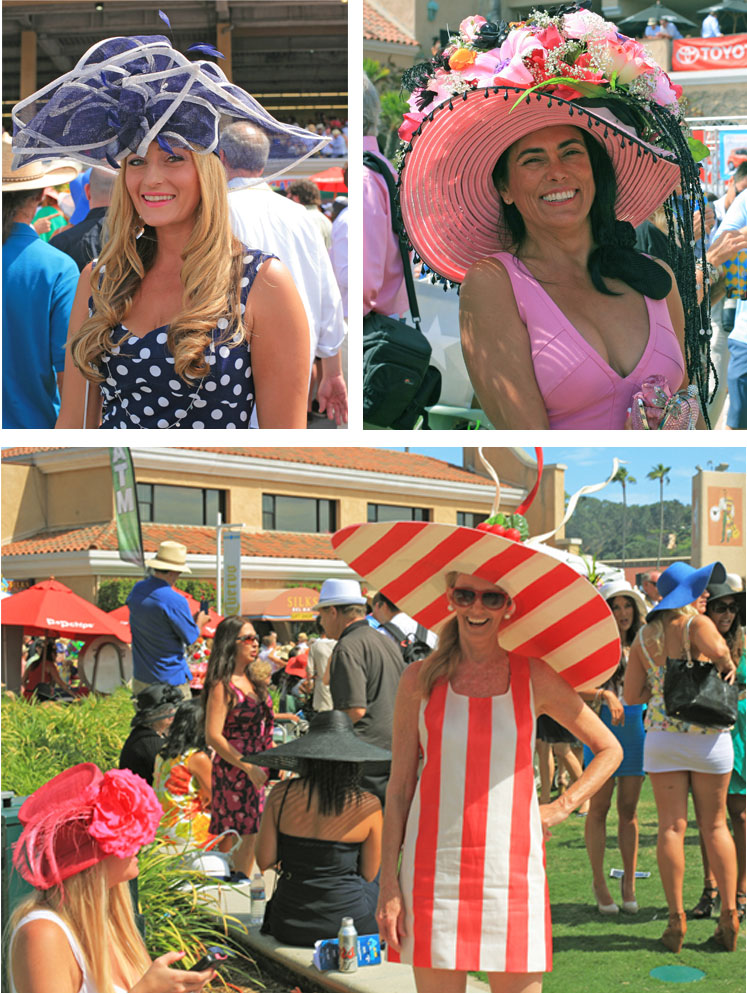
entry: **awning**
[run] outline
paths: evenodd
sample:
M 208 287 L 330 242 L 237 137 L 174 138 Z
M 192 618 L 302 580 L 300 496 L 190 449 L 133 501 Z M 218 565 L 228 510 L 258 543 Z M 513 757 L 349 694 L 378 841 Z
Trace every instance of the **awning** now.
M 277 588 L 252 590 L 248 589 L 242 590 L 241 605 L 241 612 L 244 616 L 261 620 L 277 621 L 284 620 L 313 620 L 315 614 L 312 609 L 319 599 L 319 590 L 303 587 L 285 589 Z

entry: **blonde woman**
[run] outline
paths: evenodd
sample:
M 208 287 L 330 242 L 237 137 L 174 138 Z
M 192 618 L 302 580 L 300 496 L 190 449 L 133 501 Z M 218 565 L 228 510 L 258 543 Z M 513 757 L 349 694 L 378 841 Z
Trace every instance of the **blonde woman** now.
M 249 428 L 254 410 L 259 427 L 306 427 L 309 328 L 301 300 L 286 269 L 277 260 L 241 244 L 230 233 L 225 175 L 217 154 L 220 127 L 234 120 L 252 121 L 266 136 L 271 147 L 261 180 L 275 179 L 328 141 L 274 119 L 249 94 L 230 83 L 214 62 L 188 60 L 162 36 L 109 38 L 91 47 L 74 68 L 13 108 L 16 162 L 47 158 L 56 150 L 86 163 L 119 170 L 107 223 L 109 239 L 98 261 L 82 273 L 71 317 L 61 412 L 56 427 L 175 428 Z M 211 46 L 191 46 L 219 59 L 223 57 Z
M 93 427 L 138 428 L 248 428 L 255 403 L 259 427 L 292 428 L 306 426 L 308 327 L 302 304 L 287 269 L 276 259 L 248 249 L 232 236 L 229 223 L 225 174 L 218 158 L 175 146 L 168 152 L 153 141 L 144 156 L 128 156 L 117 179 L 109 219 L 110 237 L 98 261 L 82 271 L 71 315 L 59 428 L 82 427 Z
M 24 827 L 12 858 L 17 871 L 36 891 L 12 913 L 9 926 L 9 975 L 11 992 L 164 992 L 201 990 L 215 975 L 211 969 L 199 972 L 171 968 L 185 953 L 169 952 L 151 961 L 135 923 L 128 881 L 138 875 L 138 849 L 153 840 L 162 812 L 152 788 L 130 771 L 112 770 L 104 775 L 93 763 L 83 763 L 66 770 L 35 791 L 19 809 L 19 819 Z
M 733 763 L 731 732 L 684 722 L 667 716 L 663 694 L 664 677 L 668 660 L 702 658 L 712 663 L 727 682 L 734 682 L 736 670 L 728 645 L 712 620 L 698 609 L 705 604 L 707 584 L 725 582 L 725 569 L 719 562 L 697 569 L 678 561 L 662 573 L 656 584 L 663 598 L 654 606 L 631 648 L 624 684 L 624 699 L 629 706 L 648 702 L 643 767 L 651 781 L 658 812 L 657 860 L 670 918 L 660 941 L 673 952 L 680 952 L 687 927 L 683 904 L 684 840 L 687 823 L 688 792 L 692 789 L 702 838 L 721 898 L 722 911 L 714 937 L 727 951 L 735 951 L 739 925 L 736 908 L 737 870 L 735 846 L 726 822 L 726 799 Z

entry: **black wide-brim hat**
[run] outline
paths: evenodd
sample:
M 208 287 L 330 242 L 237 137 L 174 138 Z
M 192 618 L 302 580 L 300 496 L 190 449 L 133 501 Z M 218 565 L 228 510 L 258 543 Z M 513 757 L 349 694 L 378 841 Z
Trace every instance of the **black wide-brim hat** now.
M 303 766 L 305 761 L 320 761 L 358 763 L 362 765 L 367 773 L 385 772 L 391 761 L 391 752 L 365 742 L 355 733 L 352 721 L 346 713 L 338 710 L 320 712 L 310 724 L 309 731 L 297 739 L 272 749 L 262 752 L 243 756 L 243 760 L 259 766 L 298 772 Z
M 733 597 L 736 601 L 738 605 L 738 614 L 742 627 L 746 624 L 746 614 L 745 591 L 736 591 L 726 582 L 721 583 L 713 582 L 707 585 L 706 589 L 709 594 L 709 604 L 719 599 L 726 597 Z

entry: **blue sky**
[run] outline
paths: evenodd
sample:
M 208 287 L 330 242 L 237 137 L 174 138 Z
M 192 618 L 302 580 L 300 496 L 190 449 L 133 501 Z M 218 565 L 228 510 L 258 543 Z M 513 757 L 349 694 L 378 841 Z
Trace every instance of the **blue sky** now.
M 659 481 L 645 478 L 650 469 L 659 464 L 671 467 L 669 484 L 665 485 L 665 499 L 677 499 L 686 504 L 691 503 L 691 481 L 699 464 L 703 469 L 713 469 L 720 464 L 727 463 L 731 472 L 745 472 L 745 446 L 716 446 L 712 447 L 690 446 L 664 447 L 619 446 L 615 447 L 544 447 L 544 463 L 563 463 L 566 467 L 566 490 L 571 494 L 582 486 L 604 481 L 611 473 L 613 457 L 617 456 L 638 483 L 627 487 L 627 504 L 650 504 L 659 500 Z M 410 451 L 444 460 L 458 465 L 462 465 L 462 449 L 454 447 L 410 447 Z M 616 482 L 593 496 L 617 502 L 622 502 L 622 488 Z M 533 455 L 534 449 L 526 449 Z

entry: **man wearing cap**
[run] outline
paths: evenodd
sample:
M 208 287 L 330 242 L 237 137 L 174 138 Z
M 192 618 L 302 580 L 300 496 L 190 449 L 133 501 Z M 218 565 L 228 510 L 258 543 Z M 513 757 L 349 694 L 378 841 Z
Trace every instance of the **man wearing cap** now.
M 386 634 L 397 643 L 411 635 L 418 640 L 425 643 L 432 649 L 436 648 L 438 641 L 436 634 L 427 629 L 407 614 L 401 611 L 398 606 L 379 591 L 372 599 L 372 615 L 379 625 L 379 631 Z
M 329 671 L 329 687 L 335 709 L 345 711 L 353 722 L 356 732 L 365 742 L 390 750 L 395 696 L 405 664 L 396 645 L 373 630 L 366 621 L 366 601 L 356 580 L 328 579 L 322 585 L 319 602 L 314 609 L 319 611 L 321 624 L 327 636 L 338 641 L 331 655 Z M 384 803 L 388 774 L 365 775 L 362 784 Z
M 174 589 L 174 584 L 181 574 L 191 572 L 186 563 L 186 547 L 179 542 L 165 541 L 160 544 L 157 555 L 147 563 L 151 575 L 136 584 L 127 598 L 132 636 L 133 666 L 133 693 L 137 694 L 154 684 L 164 683 L 178 688 L 187 700 L 191 697 L 190 684 L 192 674 L 185 658 L 185 648 L 196 641 L 202 627 L 210 618 L 202 609 L 194 617 L 190 614 L 186 598 Z
M 647 26 L 644 33 L 644 37 L 649 38 L 656 38 L 660 37 L 662 33 L 656 18 L 649 18 L 647 22 Z
M 72 163 L 62 161 L 29 163 L 16 170 L 12 169 L 13 154 L 9 138 L 3 138 L 3 192 L 2 311 L 3 329 L 2 428 L 54 428 L 59 411 L 68 324 L 78 281 L 78 269 L 70 258 L 41 239 L 31 224 L 45 188 L 67 182 L 77 175 L 79 168 Z

